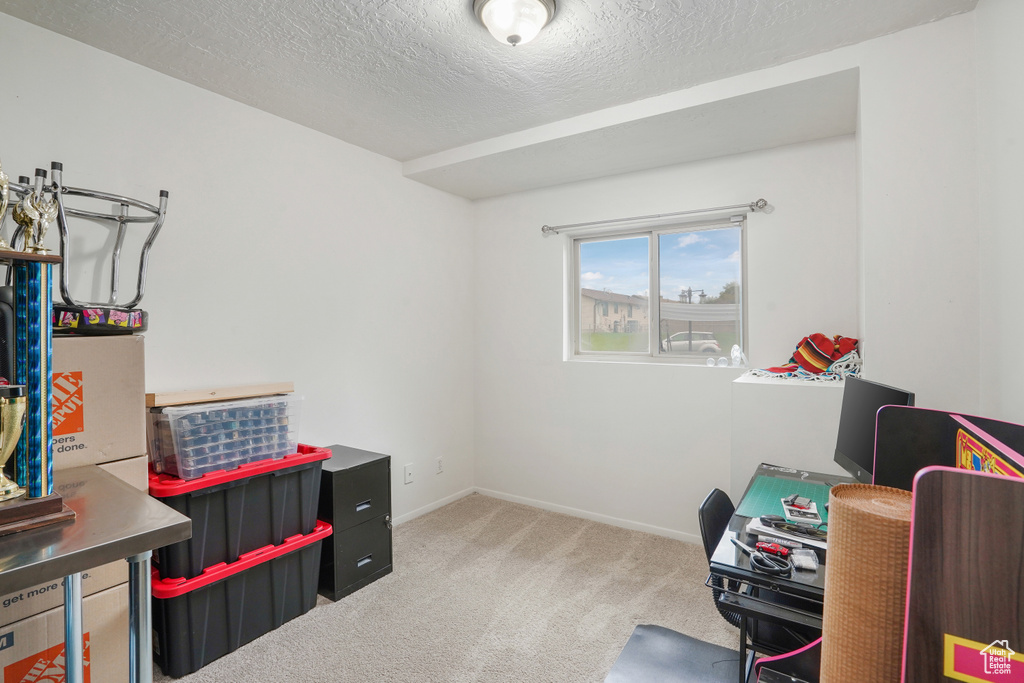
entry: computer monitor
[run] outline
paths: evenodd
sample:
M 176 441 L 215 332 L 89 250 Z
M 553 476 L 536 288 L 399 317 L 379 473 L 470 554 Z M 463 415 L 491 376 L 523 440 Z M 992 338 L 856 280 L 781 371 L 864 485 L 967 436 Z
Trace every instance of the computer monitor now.
M 913 406 L 915 397 L 913 393 L 855 377 L 846 377 L 845 382 L 841 413 L 834 460 L 860 482 L 873 484 L 876 418 L 879 409 L 886 405 Z

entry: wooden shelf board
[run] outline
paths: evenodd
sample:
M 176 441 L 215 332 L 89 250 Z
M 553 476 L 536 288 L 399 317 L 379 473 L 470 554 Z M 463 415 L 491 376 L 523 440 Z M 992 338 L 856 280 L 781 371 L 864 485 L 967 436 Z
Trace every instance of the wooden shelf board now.
M 240 399 L 294 392 L 294 384 L 290 382 L 273 383 L 221 388 L 170 392 L 146 393 L 146 407 L 158 407 Z
M 5 261 L 23 261 L 53 263 L 59 263 L 63 260 L 59 254 L 37 254 L 13 250 L 0 250 L 0 262 Z

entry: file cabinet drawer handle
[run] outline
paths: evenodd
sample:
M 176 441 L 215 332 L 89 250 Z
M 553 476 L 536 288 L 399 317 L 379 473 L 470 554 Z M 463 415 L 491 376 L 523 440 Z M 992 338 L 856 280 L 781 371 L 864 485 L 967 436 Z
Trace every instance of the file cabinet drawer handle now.
M 368 564 L 372 561 L 372 554 L 370 554 L 358 560 L 356 563 L 357 568 L 362 567 Z
M 356 512 L 361 512 L 370 508 L 372 499 L 368 499 L 361 503 L 357 504 L 355 508 Z

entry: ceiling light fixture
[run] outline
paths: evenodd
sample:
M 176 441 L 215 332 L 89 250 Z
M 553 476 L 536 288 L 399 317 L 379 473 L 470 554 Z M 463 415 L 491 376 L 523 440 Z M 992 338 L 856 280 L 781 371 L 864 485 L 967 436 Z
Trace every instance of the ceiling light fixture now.
M 474 0 L 473 7 L 478 18 L 494 37 L 500 42 L 514 46 L 526 43 L 533 39 L 554 16 L 555 8 L 555 0 Z

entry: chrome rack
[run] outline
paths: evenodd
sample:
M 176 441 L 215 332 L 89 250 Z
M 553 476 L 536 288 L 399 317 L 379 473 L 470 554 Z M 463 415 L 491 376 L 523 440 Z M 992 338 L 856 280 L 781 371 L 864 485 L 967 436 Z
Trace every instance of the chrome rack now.
M 160 190 L 158 205 L 110 193 L 67 186 L 63 184 L 61 162 L 51 162 L 51 182 L 42 188 L 42 192 L 52 194 L 58 206 L 57 216 L 62 262 L 59 267 L 59 288 L 62 300 L 69 306 L 83 308 L 106 306 L 129 310 L 137 306 L 144 296 L 149 253 L 165 220 L 169 192 Z M 108 302 L 81 302 L 71 297 L 67 275 L 71 266 L 70 239 L 68 217 L 82 218 L 118 225 L 111 261 L 110 284 L 110 297 Z M 136 290 L 133 299 L 123 304 L 118 304 L 120 276 L 120 257 L 129 224 L 149 224 L 153 223 L 141 250 Z M 107 201 L 118 205 L 120 209 L 116 215 L 74 208 L 66 205 L 66 197 L 82 197 Z M 28 177 L 20 176 L 18 182 L 9 182 L 10 210 L 36 189 Z M 16 250 L 23 250 L 31 236 L 25 235 L 25 226 L 19 225 L 11 234 L 10 246 Z M 142 211 L 144 215 L 129 215 L 132 208 Z M 0 230 L 6 218 L 6 212 L 0 218 Z M 37 169 L 37 175 L 45 176 L 45 171 Z M 10 272 L 6 278 L 10 285 Z
M 165 220 L 169 193 L 165 190 L 160 190 L 158 206 L 110 193 L 65 186 L 62 177 L 62 163 L 51 162 L 52 188 L 58 204 L 57 220 L 60 237 L 60 254 L 63 260 L 60 269 L 60 295 L 67 305 L 81 308 L 106 305 L 130 310 L 138 305 L 144 295 L 149 253 Z M 66 274 L 71 266 L 70 242 L 67 216 L 83 218 L 117 224 L 117 233 L 111 261 L 110 298 L 105 304 L 77 301 L 70 295 Z M 129 224 L 149 224 L 153 224 L 141 250 L 135 296 L 126 304 L 118 304 L 121 251 Z M 65 203 L 65 197 L 84 197 L 108 201 L 119 205 L 121 211 L 116 215 L 106 214 L 69 207 Z M 136 216 L 128 215 L 131 207 L 143 211 L 146 215 Z

